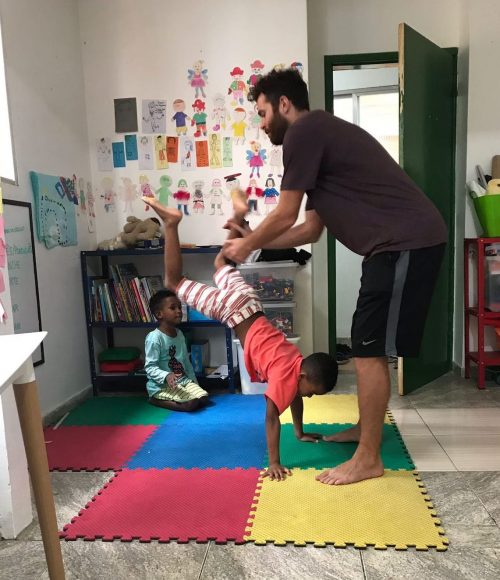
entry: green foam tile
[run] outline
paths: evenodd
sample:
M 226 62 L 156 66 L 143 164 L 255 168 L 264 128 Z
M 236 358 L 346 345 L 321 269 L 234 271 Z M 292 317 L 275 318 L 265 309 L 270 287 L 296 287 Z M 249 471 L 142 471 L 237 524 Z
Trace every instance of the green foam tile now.
M 302 442 L 296 439 L 292 424 L 283 424 L 281 428 L 280 453 L 282 465 L 290 468 L 294 467 L 304 469 L 310 468 L 321 469 L 333 467 L 346 461 L 352 457 L 357 447 L 357 443 L 337 443 L 320 441 L 316 443 Z M 385 469 L 394 470 L 415 470 L 414 465 L 396 426 L 386 423 L 383 427 L 383 437 L 381 453 Z M 304 424 L 304 432 L 319 433 L 323 435 L 330 435 L 336 433 L 352 426 L 351 424 Z
M 131 425 L 161 425 L 171 411 L 150 405 L 144 397 L 132 396 L 134 397 L 95 397 L 87 400 L 82 404 L 70 412 L 69 416 L 63 422 L 64 426 Z

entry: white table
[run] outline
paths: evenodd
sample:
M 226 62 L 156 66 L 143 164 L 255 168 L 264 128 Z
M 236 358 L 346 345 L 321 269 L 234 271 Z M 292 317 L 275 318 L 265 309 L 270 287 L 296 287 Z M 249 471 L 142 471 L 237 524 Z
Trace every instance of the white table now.
M 64 580 L 65 576 L 53 497 L 52 492 L 42 425 L 42 420 L 34 371 L 31 358 L 32 354 L 46 336 L 47 332 L 38 332 L 14 335 L 0 335 L 0 395 L 11 383 L 13 386 L 20 423 L 40 526 L 50 580 Z

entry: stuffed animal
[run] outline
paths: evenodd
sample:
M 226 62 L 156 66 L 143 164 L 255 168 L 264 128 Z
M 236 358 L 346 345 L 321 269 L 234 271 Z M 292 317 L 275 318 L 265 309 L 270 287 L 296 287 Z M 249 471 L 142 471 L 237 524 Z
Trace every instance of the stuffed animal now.
M 139 241 L 150 240 L 161 237 L 161 228 L 160 221 L 156 218 L 150 218 L 142 220 L 133 216 L 128 216 L 122 232 L 112 239 L 101 241 L 98 246 L 99 250 L 111 250 L 129 247 L 134 247 Z

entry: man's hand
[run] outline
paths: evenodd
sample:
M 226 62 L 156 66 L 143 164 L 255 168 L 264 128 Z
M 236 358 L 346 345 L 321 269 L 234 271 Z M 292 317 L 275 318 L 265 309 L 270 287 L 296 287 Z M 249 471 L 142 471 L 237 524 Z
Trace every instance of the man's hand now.
M 229 230 L 233 229 L 237 231 L 242 237 L 246 237 L 253 232 L 248 223 L 245 221 L 243 226 L 236 222 L 234 218 L 231 218 L 224 224 L 223 229 Z
M 176 384 L 176 379 L 175 374 L 171 372 L 171 373 L 168 374 L 165 381 L 168 385 L 169 387 L 173 388 Z
M 318 433 L 303 433 L 297 435 L 297 439 L 300 441 L 305 442 L 319 442 L 319 440 L 322 440 L 323 436 L 322 434 Z
M 271 464 L 268 468 L 263 475 L 263 477 L 268 477 L 272 480 L 276 480 L 278 481 L 285 480 L 287 475 L 292 475 L 292 472 L 287 468 L 279 464 Z
M 233 238 L 235 239 L 230 239 L 225 242 L 222 248 L 222 252 L 225 257 L 230 260 L 236 263 L 242 263 L 249 255 L 252 251 L 252 249 L 248 243 L 246 238 Z

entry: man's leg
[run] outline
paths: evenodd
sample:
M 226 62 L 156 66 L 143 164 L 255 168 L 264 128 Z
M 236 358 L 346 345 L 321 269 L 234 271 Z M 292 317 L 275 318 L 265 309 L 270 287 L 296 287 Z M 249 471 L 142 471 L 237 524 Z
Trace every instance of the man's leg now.
M 183 279 L 182 270 L 183 263 L 178 233 L 178 225 L 182 218 L 182 212 L 174 209 L 163 206 L 156 198 L 143 197 L 142 201 L 154 209 L 164 222 L 165 243 L 164 258 L 164 266 L 165 276 L 164 283 L 166 287 L 175 292 L 179 282 Z
M 357 373 L 358 399 L 360 418 L 358 425 L 339 434 L 341 436 L 334 441 L 360 441 L 355 453 L 351 459 L 335 468 L 324 471 L 316 479 L 327 484 L 347 484 L 383 475 L 384 470 L 380 455 L 380 449 L 385 413 L 390 394 L 390 379 L 386 357 L 358 358 L 354 359 Z

